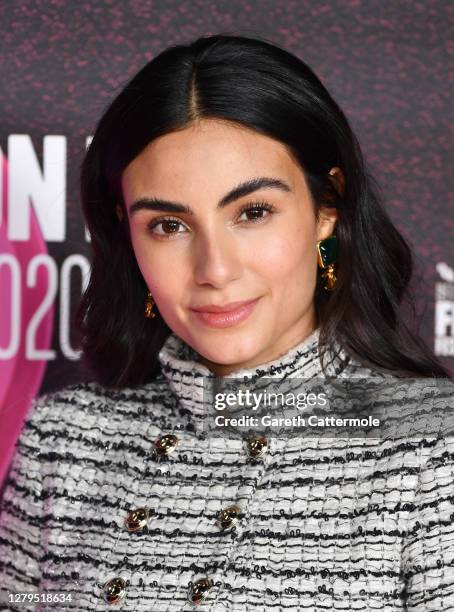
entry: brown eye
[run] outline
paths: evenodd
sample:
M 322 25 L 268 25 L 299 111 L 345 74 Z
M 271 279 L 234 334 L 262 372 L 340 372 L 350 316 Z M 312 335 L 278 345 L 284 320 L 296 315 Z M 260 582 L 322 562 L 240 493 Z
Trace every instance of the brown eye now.
M 183 233 L 185 231 L 185 227 L 182 222 L 175 219 L 157 219 L 150 223 L 148 227 L 150 233 L 155 235 L 164 236 L 169 236 L 175 234 Z M 182 228 L 181 230 L 178 228 Z
M 177 232 L 179 224 L 178 222 L 174 221 L 163 221 L 161 225 L 162 229 L 164 233 L 173 233 Z
M 244 212 L 244 213 L 250 220 L 259 219 L 265 216 L 265 212 L 263 208 L 252 208 L 245 211 Z
M 241 222 L 243 215 L 247 215 L 245 221 L 249 221 L 253 223 L 262 221 L 269 216 L 274 211 L 274 207 L 264 202 L 260 202 L 247 205 L 241 210 L 240 217 Z

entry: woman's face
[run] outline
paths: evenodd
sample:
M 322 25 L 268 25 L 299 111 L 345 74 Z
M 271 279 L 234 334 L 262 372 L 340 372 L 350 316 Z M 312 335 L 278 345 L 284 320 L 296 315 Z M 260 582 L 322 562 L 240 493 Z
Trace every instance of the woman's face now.
M 303 171 L 281 143 L 236 124 L 217 120 L 203 120 L 186 129 L 165 135 L 153 141 L 127 167 L 122 176 L 122 188 L 129 219 L 131 240 L 138 264 L 161 315 L 171 329 L 200 354 L 202 362 L 220 377 L 243 367 L 252 367 L 278 358 L 304 339 L 316 326 L 314 299 L 317 270 L 317 241 L 332 234 L 336 218 L 336 209 L 322 208 L 318 222 Z

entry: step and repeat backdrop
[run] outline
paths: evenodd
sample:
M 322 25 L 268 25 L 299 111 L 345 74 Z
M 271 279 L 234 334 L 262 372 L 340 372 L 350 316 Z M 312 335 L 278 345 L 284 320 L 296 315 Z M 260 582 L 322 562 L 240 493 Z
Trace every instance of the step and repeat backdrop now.
M 198 36 L 223 32 L 262 37 L 289 48 L 314 69 L 351 120 L 371 169 L 380 184 L 392 218 L 414 248 L 419 269 L 415 284 L 417 311 L 421 334 L 448 367 L 454 367 L 454 296 L 453 167 L 452 128 L 454 121 L 451 94 L 453 4 L 438 0 L 384 2 L 380 0 L 191 0 L 128 0 L 58 0 L 2 0 L 0 10 L 0 480 L 6 470 L 21 424 L 33 397 L 82 379 L 73 320 L 76 306 L 90 274 L 89 239 L 80 210 L 78 181 L 80 164 L 96 123 L 108 103 L 141 66 L 170 44 L 189 42 Z

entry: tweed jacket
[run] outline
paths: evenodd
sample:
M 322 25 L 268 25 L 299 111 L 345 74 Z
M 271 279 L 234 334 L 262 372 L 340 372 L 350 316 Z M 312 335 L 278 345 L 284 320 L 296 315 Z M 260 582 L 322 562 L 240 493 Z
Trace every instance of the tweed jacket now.
M 370 438 L 259 436 L 251 442 L 239 437 L 206 435 L 201 428 L 208 414 L 203 397 L 203 382 L 212 375 L 197 359 L 197 354 L 174 334 L 169 335 L 159 354 L 161 372 L 155 380 L 142 386 L 113 390 L 94 382 L 78 383 L 37 398 L 25 423 L 4 489 L 0 518 L 0 610 L 108 610 L 168 612 L 195 610 L 246 612 L 399 611 L 454 610 L 454 444 L 451 438 L 384 439 Z M 276 377 L 322 377 L 317 331 L 276 361 L 237 373 L 243 380 Z M 376 375 L 342 352 L 330 361 L 331 373 L 339 378 Z M 17 593 L 36 598 L 20 603 Z

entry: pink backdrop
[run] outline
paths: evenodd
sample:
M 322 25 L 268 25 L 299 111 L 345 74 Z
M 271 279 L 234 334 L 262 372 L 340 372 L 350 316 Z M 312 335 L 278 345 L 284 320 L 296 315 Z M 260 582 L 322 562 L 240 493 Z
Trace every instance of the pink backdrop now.
M 42 360 L 31 360 L 26 358 L 25 347 L 25 334 L 21 332 L 19 348 L 13 358 L 0 360 L 0 450 L 0 483 L 4 477 L 14 445 L 25 415 L 32 400 L 38 392 L 41 386 L 47 362 Z M 29 322 L 42 300 L 48 285 L 46 270 L 41 267 L 37 272 L 36 286 L 27 288 L 26 277 L 23 271 L 27 270 L 30 260 L 36 255 L 48 253 L 46 244 L 43 240 L 35 215 L 31 211 L 31 231 L 29 240 L 13 242 L 7 239 L 6 230 L 8 219 L 8 162 L 2 155 L 0 161 L 2 168 L 1 179 L 3 210 L 3 222 L 0 226 L 0 256 L 11 255 L 20 263 L 20 295 L 22 295 L 20 313 L 20 330 L 27 330 Z M 11 338 L 12 297 L 13 287 L 10 270 L 4 264 L 0 269 L 0 281 L 2 310 L 0 320 L 0 347 L 8 346 Z M 50 348 L 54 315 L 53 306 L 45 313 L 36 333 L 37 346 L 45 349 Z

